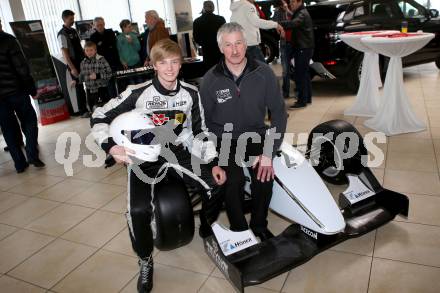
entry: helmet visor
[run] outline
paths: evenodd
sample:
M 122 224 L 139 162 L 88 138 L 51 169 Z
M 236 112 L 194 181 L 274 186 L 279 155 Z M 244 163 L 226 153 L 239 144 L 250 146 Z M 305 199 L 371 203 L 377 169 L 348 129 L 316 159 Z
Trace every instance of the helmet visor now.
M 141 129 L 139 130 L 122 130 L 121 133 L 130 140 L 130 142 L 134 144 L 145 145 L 150 145 L 153 140 L 155 137 L 154 133 L 153 133 L 146 129 Z

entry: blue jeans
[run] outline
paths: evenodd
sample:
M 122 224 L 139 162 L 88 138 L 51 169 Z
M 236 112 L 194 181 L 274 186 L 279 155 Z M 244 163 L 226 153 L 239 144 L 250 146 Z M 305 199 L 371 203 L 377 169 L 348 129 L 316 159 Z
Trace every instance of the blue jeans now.
M 311 81 L 309 69 L 309 64 L 313 54 L 313 48 L 306 48 L 304 49 L 294 49 L 293 53 L 295 65 L 295 81 L 298 92 L 298 103 L 306 104 L 307 103 L 311 103 L 312 99 L 312 94 Z
M 249 58 L 256 60 L 258 60 L 265 63 L 264 55 L 263 54 L 259 46 L 257 45 L 255 46 L 251 46 L 247 47 L 247 54 Z
M 26 148 L 27 160 L 31 162 L 38 159 L 38 130 L 37 117 L 34 109 L 32 106 L 29 95 L 25 94 L 19 94 L 9 97 L 4 97 L 0 99 L 0 126 L 11 156 L 17 170 L 22 169 L 26 166 L 27 162 L 21 148 L 21 142 L 17 141 L 17 137 L 19 133 L 22 130 L 26 138 Z M 21 123 L 21 130 L 19 124 L 18 126 L 16 115 Z
M 281 61 L 282 69 L 282 78 L 283 82 L 282 85 L 282 89 L 283 97 L 288 97 L 290 92 L 290 68 L 291 60 L 293 57 L 293 48 L 290 42 L 281 41 L 280 46 Z

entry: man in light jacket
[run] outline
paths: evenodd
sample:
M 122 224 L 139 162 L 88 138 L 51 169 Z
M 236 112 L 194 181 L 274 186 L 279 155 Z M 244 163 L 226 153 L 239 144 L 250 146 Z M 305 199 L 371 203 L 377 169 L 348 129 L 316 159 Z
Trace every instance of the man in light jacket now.
M 230 8 L 232 12 L 231 18 L 231 22 L 235 22 L 240 24 L 243 28 L 247 44 L 247 54 L 250 58 L 259 60 L 265 63 L 264 57 L 259 46 L 261 42 L 260 29 L 277 29 L 279 34 L 284 35 L 284 31 L 282 27 L 276 22 L 268 20 L 261 19 L 259 15 L 255 6 L 255 0 L 241 0 L 236 2 L 232 2 Z

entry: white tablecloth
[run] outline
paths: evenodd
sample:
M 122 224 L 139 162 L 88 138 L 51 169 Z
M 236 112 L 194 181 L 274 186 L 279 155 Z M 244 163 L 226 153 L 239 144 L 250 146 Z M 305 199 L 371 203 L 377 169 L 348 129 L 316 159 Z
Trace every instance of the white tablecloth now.
M 412 109 L 404 89 L 402 65 L 401 57 L 408 55 L 424 47 L 434 36 L 434 34 L 428 33 L 415 34 L 411 33 L 404 36 L 395 36 L 391 37 L 387 36 L 380 37 L 376 36 L 362 37 L 361 42 L 377 53 L 390 57 L 383 93 L 379 108 L 375 116 L 364 122 L 366 126 L 389 135 L 421 131 L 426 128 L 425 124 L 417 118 Z
M 363 116 L 370 117 L 374 116 L 376 113 L 378 108 L 380 97 L 378 88 L 382 86 L 380 75 L 378 54 L 365 45 L 361 41 L 362 38 L 376 34 L 397 32 L 395 31 L 364 31 L 362 32 L 345 33 L 340 35 L 340 39 L 348 45 L 353 48 L 364 53 L 364 57 L 362 63 L 362 68 L 359 88 L 354 103 L 351 107 L 344 111 L 345 115 Z

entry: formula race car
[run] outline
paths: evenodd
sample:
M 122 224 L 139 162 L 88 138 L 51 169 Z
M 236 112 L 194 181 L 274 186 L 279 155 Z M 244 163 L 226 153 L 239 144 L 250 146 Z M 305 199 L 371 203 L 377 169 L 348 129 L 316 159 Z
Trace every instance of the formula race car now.
M 243 232 L 232 232 L 217 222 L 212 225 L 214 234 L 203 239 L 206 252 L 224 275 L 239 292 L 244 292 L 244 287 L 262 283 L 306 262 L 319 253 L 345 240 L 363 235 L 391 221 L 399 214 L 408 216 L 409 201 L 406 196 L 383 188 L 369 168 L 362 164 L 362 157 L 368 154 L 361 136 L 353 126 L 343 120 L 334 120 L 320 124 L 312 130 L 309 136 L 306 154 L 301 153 L 297 148 L 284 143 L 274 160 L 275 178 L 270 206 L 272 211 L 293 222 L 281 234 L 260 243 L 250 230 Z M 183 246 L 192 240 L 194 233 L 194 204 L 183 181 L 171 174 L 155 185 L 155 222 L 155 246 L 161 250 L 170 250 Z M 338 205 L 323 180 L 335 184 L 347 184 L 347 189 L 340 195 Z M 351 143 L 356 143 L 356 149 L 350 157 L 346 155 Z M 251 198 L 250 189 L 248 185 L 244 188 Z

